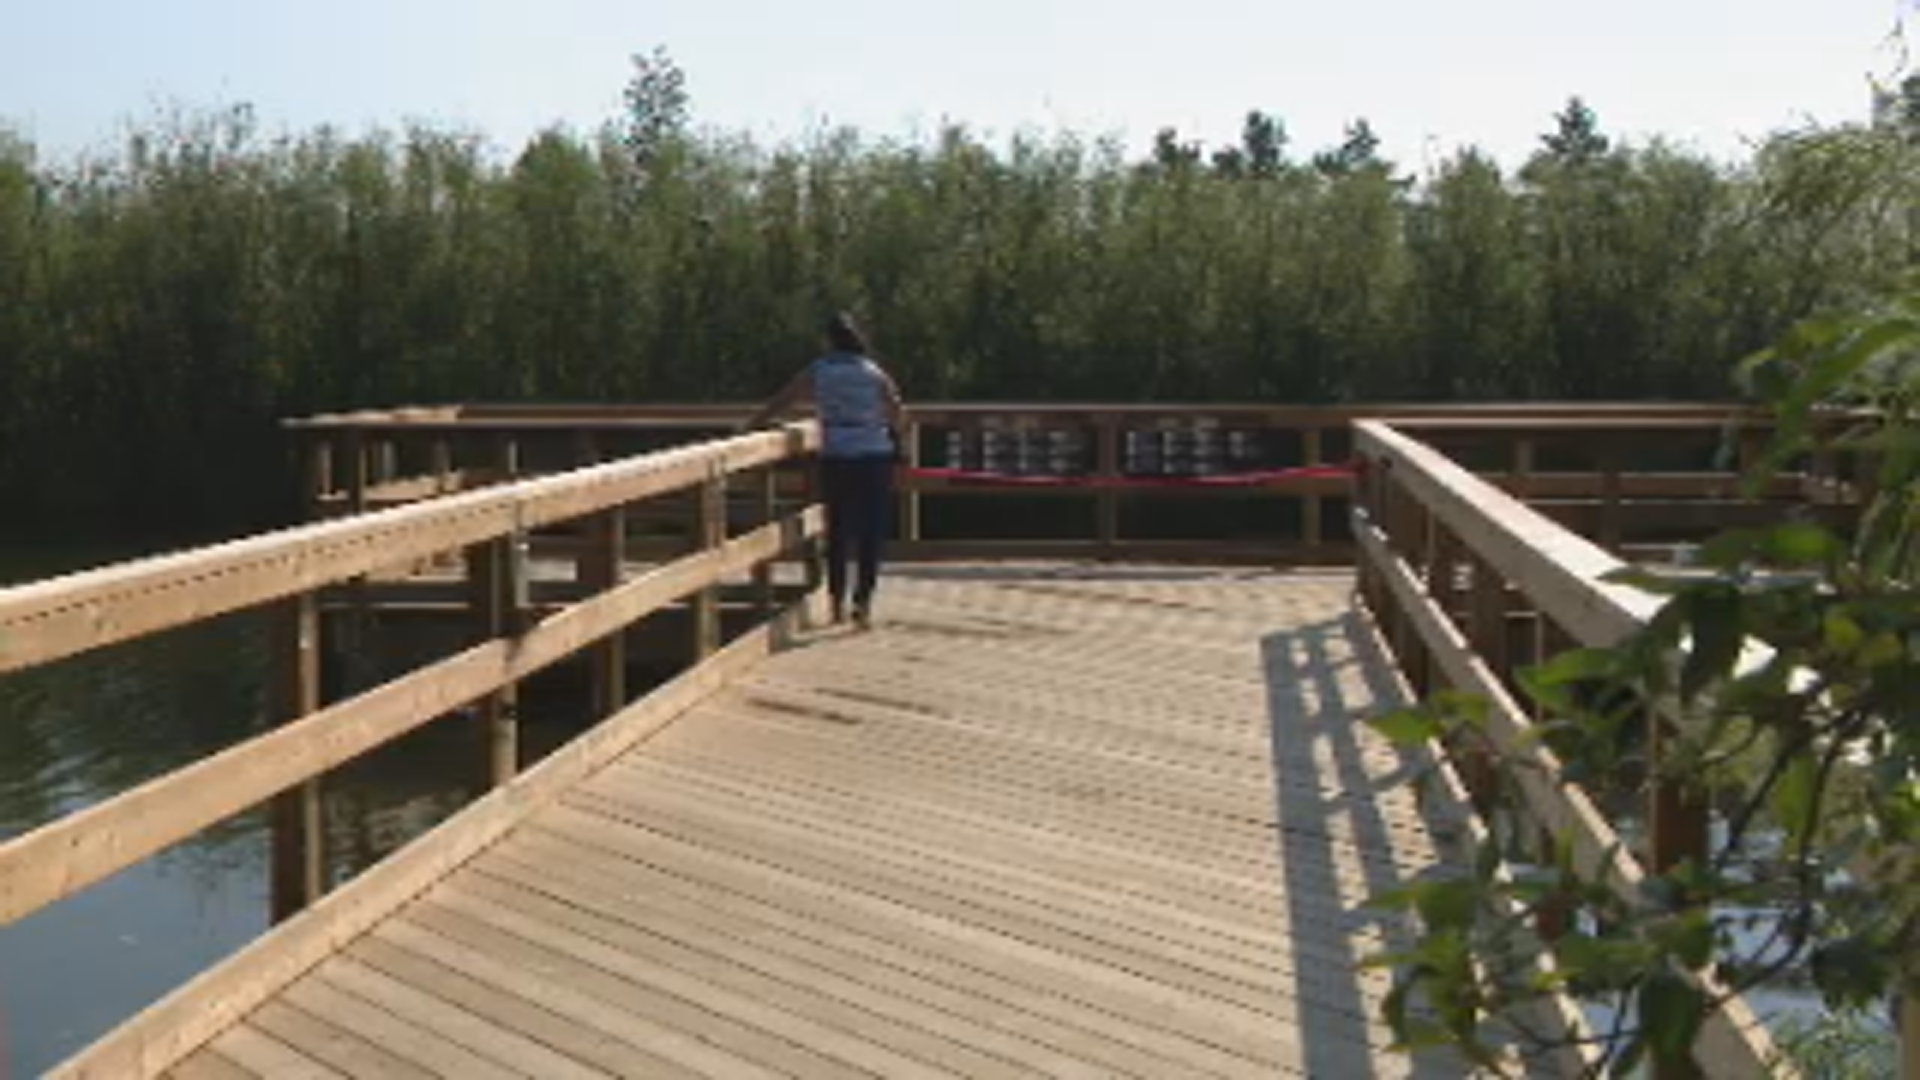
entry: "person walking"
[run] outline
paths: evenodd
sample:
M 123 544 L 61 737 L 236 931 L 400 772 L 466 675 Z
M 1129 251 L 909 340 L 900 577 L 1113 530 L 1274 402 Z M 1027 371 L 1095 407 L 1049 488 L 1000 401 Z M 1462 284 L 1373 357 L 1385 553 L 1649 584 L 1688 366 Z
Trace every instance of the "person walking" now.
M 865 336 L 846 312 L 833 315 L 824 327 L 826 352 L 797 373 L 747 424 L 757 428 L 805 403 L 812 403 L 822 427 L 819 467 L 820 489 L 825 508 L 827 543 L 827 579 L 833 622 L 846 620 L 848 587 L 852 586 L 852 618 L 858 629 L 868 629 L 892 504 L 894 468 L 900 457 L 900 440 L 906 431 L 906 411 L 895 381 L 873 357 Z M 849 583 L 849 563 L 856 572 Z

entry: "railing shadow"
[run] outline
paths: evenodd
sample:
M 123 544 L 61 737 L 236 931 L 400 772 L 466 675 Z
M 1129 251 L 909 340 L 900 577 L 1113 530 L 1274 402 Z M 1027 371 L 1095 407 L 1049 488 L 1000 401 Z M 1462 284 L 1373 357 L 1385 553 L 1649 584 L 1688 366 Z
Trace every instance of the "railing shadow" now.
M 1391 1035 L 1363 985 L 1362 960 L 1378 949 L 1396 949 L 1412 942 L 1413 927 L 1367 907 L 1367 899 L 1429 876 L 1459 872 L 1444 856 L 1434 862 L 1435 840 L 1453 836 L 1459 820 L 1423 799 L 1417 817 L 1390 819 L 1378 798 L 1429 764 L 1417 755 L 1398 752 L 1364 728 L 1364 718 L 1404 703 L 1403 694 L 1358 615 L 1351 615 L 1270 634 L 1261 643 L 1267 685 L 1275 795 L 1275 835 L 1283 872 L 1289 930 L 1296 941 L 1296 995 L 1302 1006 L 1299 1033 L 1302 1068 L 1309 1077 L 1371 1076 L 1372 1062 L 1386 1055 Z M 1460 1077 L 1464 1071 L 1456 1057 L 1426 1049 L 1409 1057 L 1407 1075 L 1426 1080 Z M 1309 959 L 1339 954 L 1339 965 Z

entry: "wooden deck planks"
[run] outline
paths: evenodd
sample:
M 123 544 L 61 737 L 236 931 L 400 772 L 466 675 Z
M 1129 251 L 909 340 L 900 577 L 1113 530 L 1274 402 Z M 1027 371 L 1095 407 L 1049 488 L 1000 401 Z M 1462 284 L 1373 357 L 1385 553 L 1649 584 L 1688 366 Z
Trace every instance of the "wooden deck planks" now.
M 877 633 L 826 630 L 772 659 L 585 782 L 177 1067 L 172 1075 L 832 1077 L 1043 1076 L 1448 1076 L 1451 1070 L 1392 1052 L 1377 1013 L 1387 979 L 1353 965 L 1399 932 L 1357 909 L 1369 895 L 1440 866 L 1431 834 L 1401 779 L 1410 765 L 1358 722 L 1392 691 L 1350 637 L 1349 579 L 1343 574 L 1042 565 L 904 568 L 885 582 Z

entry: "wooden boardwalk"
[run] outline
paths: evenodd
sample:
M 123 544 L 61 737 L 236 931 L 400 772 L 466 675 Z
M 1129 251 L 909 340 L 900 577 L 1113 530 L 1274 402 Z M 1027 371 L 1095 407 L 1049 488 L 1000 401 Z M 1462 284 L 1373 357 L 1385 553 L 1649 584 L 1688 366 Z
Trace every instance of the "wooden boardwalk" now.
M 1456 1069 L 1391 1053 L 1377 1011 L 1388 977 L 1354 968 L 1390 931 L 1357 905 L 1439 863 L 1428 823 L 1397 779 L 1413 766 L 1358 721 L 1393 700 L 1396 684 L 1360 634 L 1347 573 L 1035 565 L 901 567 L 886 583 L 876 632 L 821 631 L 761 665 L 568 793 L 173 1068 L 177 1078 L 334 1076 L 563 1077 L 1456 1076 Z

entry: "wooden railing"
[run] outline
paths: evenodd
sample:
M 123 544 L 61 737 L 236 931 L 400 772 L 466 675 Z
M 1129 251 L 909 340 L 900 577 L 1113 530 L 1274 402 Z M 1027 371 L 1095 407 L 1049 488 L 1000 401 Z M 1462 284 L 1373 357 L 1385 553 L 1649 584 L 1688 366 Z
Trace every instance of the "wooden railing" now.
M 1468 456 L 1497 484 L 1541 501 L 1544 511 L 1626 553 L 1657 553 L 1659 545 L 1773 511 L 1767 504 L 1735 497 L 1740 461 L 1720 461 L 1729 434 L 1750 456 L 1766 421 L 1757 413 L 1725 405 L 1595 404 L 1307 406 L 914 403 L 905 445 L 907 464 L 1021 475 L 1050 475 L 1076 482 L 1018 488 L 956 482 L 940 476 L 903 472 L 895 554 L 902 559 L 1028 557 L 1236 561 L 1347 564 L 1354 557 L 1345 514 L 1350 485 L 1344 477 L 1301 473 L 1250 488 L 1183 486 L 1119 489 L 1113 480 L 1284 470 L 1345 463 L 1353 453 L 1350 426 L 1357 420 L 1391 417 Z M 751 413 L 751 406 L 650 404 L 627 406 L 442 406 L 315 417 L 289 423 L 305 464 L 309 514 L 324 516 L 402 503 L 625 453 L 728 433 Z M 673 523 L 686 517 L 662 506 L 654 520 L 632 522 L 634 536 L 657 535 L 671 549 Z M 1769 487 L 1768 499 L 1804 503 L 1814 491 L 1812 479 L 1792 476 Z M 803 473 L 783 478 L 783 493 L 804 491 Z M 565 551 L 565 538 L 540 538 L 545 550 Z
M 776 610 L 770 567 L 813 542 L 821 527 L 816 507 L 731 530 L 725 514 L 727 485 L 751 479 L 760 506 L 770 506 L 773 470 L 817 447 L 818 426 L 808 423 L 658 453 L 0 591 L 0 673 L 47 664 L 75 654 L 246 609 L 270 609 L 280 630 L 279 728 L 0 844 L 0 924 L 11 923 L 227 819 L 273 801 L 275 908 L 288 922 L 265 949 L 258 944 L 160 1002 L 63 1067 L 60 1076 L 151 1076 L 563 789 L 681 711 L 770 648 L 795 614 Z M 434 832 L 434 843 L 409 845 L 329 897 L 321 860 L 319 785 L 328 771 L 469 705 L 479 707 L 493 791 Z M 321 702 L 318 590 L 400 565 L 459 556 L 478 626 L 469 647 L 342 701 Z M 582 654 L 592 658 L 601 722 L 524 773 L 519 771 L 514 703 L 516 683 L 543 669 Z M 686 599 L 696 666 L 635 701 L 624 686 L 624 632 L 639 619 Z M 582 555 L 583 599 L 543 614 L 529 608 L 523 536 L 564 522 L 586 522 L 599 547 Z M 695 492 L 696 542 L 672 560 L 633 574 L 621 555 L 627 509 L 678 492 Z M 765 621 L 722 647 L 717 587 L 751 573 Z
M 1364 421 L 1356 426 L 1356 450 L 1364 465 L 1354 516 L 1360 595 L 1417 693 L 1454 688 L 1481 695 L 1489 702 L 1488 738 L 1523 765 L 1509 774 L 1539 863 L 1552 866 L 1557 844 L 1568 844 L 1583 872 L 1601 871 L 1616 895 L 1636 901 L 1641 880 L 1706 852 L 1708 815 L 1660 770 L 1661 722 L 1649 717 L 1651 795 L 1643 811 L 1646 840 L 1637 852 L 1625 844 L 1592 792 L 1566 781 L 1551 751 L 1537 739 L 1513 673 L 1568 647 L 1612 645 L 1641 628 L 1656 610 L 1653 596 L 1604 580 L 1622 560 L 1543 515 L 1396 425 Z M 1695 1064 L 1707 1077 L 1748 1078 L 1785 1072 L 1767 1031 L 1737 997 L 1709 1020 L 1695 1044 Z M 1475 803 L 1491 811 L 1493 775 L 1486 757 L 1464 748 L 1453 763 Z M 1720 990 L 1708 973 L 1695 974 L 1712 993 Z

